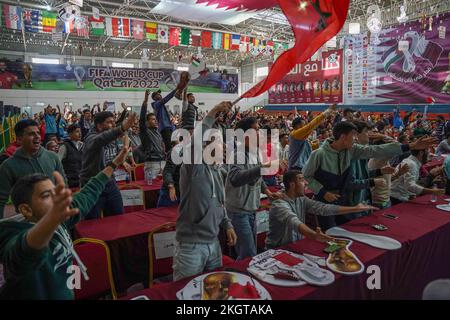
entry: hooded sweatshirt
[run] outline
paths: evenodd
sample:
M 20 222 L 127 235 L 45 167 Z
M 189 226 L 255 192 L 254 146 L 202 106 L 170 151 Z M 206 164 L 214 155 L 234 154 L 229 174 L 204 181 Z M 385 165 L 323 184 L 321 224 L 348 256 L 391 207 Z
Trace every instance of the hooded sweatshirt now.
M 269 250 L 302 239 L 302 235 L 298 231 L 299 225 L 305 222 L 306 213 L 311 214 L 325 216 L 334 215 L 338 213 L 338 206 L 325 204 L 315 201 L 303 196 L 293 199 L 289 198 L 286 194 L 282 199 L 278 199 L 272 202 L 272 206 L 269 213 L 269 229 L 266 240 L 266 245 Z
M 250 163 L 250 154 L 246 151 L 242 158 L 245 158 L 245 164 L 236 164 L 230 165 L 227 177 L 225 190 L 226 194 L 226 208 L 228 212 L 243 213 L 254 213 L 260 206 L 260 194 L 265 192 L 267 187 L 261 176 L 261 164 L 257 161 L 252 161 L 255 163 Z M 236 158 L 240 158 L 238 154 Z
M 338 194 L 341 196 L 335 204 L 346 205 L 349 200 L 346 190 L 346 186 L 350 181 L 351 177 L 350 166 L 352 159 L 384 158 L 399 155 L 409 150 L 409 146 L 400 144 L 395 142 L 381 145 L 367 145 L 353 144 L 352 148 L 348 150 L 337 151 L 330 146 L 334 142 L 334 138 L 328 138 L 325 142 L 319 149 L 313 151 L 303 170 L 305 179 L 309 182 L 308 188 L 312 190 L 319 201 L 326 202 L 324 196 L 326 192 L 330 192 Z
M 149 128 L 146 123 L 147 109 L 147 103 L 144 102 L 141 108 L 140 118 L 139 122 L 140 138 L 142 145 L 142 147 L 145 153 L 146 161 L 161 161 L 165 159 L 165 154 L 163 138 L 157 128 Z
M 63 167 L 56 153 L 49 151 L 42 147 L 38 151 L 35 155 L 29 156 L 24 152 L 22 148 L 17 149 L 13 156 L 4 161 L 0 167 L 0 218 L 3 218 L 3 209 L 9 197 L 12 187 L 19 178 L 26 175 L 36 173 L 41 173 L 47 175 L 53 180 L 53 172 L 57 171 L 66 179 Z
M 69 289 L 66 284 L 69 277 L 72 273 L 68 269 L 73 263 L 73 245 L 69 233 L 70 229 L 86 215 L 97 201 L 109 178 L 102 172 L 90 180 L 78 193 L 74 194 L 71 207 L 79 209 L 80 213 L 66 221 L 57 228 L 47 247 L 41 250 L 32 249 L 27 243 L 26 238 L 28 231 L 35 225 L 24 219 L 21 214 L 7 219 L 0 220 L 0 263 L 3 264 L 6 283 L 0 290 L 0 300 L 4 299 L 19 300 L 17 299 L 68 300 L 74 298 L 73 290 Z
M 182 164 L 180 171 L 180 194 L 179 215 L 176 224 L 176 240 L 180 242 L 201 243 L 210 244 L 217 240 L 219 232 L 219 227 L 226 229 L 232 228 L 231 222 L 227 215 L 225 208 L 225 200 L 224 179 L 221 168 L 216 165 L 203 164 Z M 195 137 L 198 133 L 202 135 L 206 130 L 211 128 L 214 121 L 213 117 L 205 117 L 202 124 L 202 129 L 194 131 L 191 141 L 195 141 Z
M 83 154 L 82 157 L 82 168 L 80 172 L 80 184 L 83 185 L 92 177 L 98 174 L 107 164 L 105 161 L 105 148 L 110 147 L 112 143 L 123 134 L 121 127 L 118 127 L 98 133 L 94 127 L 93 127 L 86 138 L 82 150 Z M 115 158 L 112 154 L 111 158 Z M 116 144 L 116 150 L 118 147 Z

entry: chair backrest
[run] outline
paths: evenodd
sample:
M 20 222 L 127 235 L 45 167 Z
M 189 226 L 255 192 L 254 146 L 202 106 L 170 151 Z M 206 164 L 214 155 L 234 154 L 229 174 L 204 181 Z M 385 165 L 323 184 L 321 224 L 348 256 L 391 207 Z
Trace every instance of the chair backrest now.
M 81 285 L 80 289 L 75 289 L 75 299 L 95 299 L 103 296 L 110 292 L 113 299 L 117 299 L 117 295 L 112 270 L 110 254 L 109 248 L 105 242 L 101 240 L 88 238 L 81 238 L 73 241 L 74 248 L 82 262 L 86 266 L 89 279 L 87 281 L 81 276 Z M 74 264 L 76 264 L 76 259 L 74 259 Z
M 149 271 L 149 287 L 152 287 L 154 278 L 172 274 L 173 270 L 172 267 L 173 257 L 173 253 L 175 246 L 175 222 L 169 222 L 155 228 L 149 233 L 148 237 Z
M 132 184 L 128 184 L 124 185 L 118 185 L 123 201 L 124 213 L 127 213 L 136 211 L 145 210 L 146 209 L 145 202 L 145 194 L 141 186 Z
M 145 178 L 144 164 L 137 164 L 133 171 L 134 175 L 133 176 L 133 181 L 142 180 L 146 179 Z

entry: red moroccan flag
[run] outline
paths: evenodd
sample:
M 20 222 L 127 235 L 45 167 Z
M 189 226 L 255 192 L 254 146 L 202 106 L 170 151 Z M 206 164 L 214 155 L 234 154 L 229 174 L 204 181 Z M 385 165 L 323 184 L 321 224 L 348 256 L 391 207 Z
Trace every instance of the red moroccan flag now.
M 201 46 L 205 48 L 211 48 L 212 44 L 212 33 L 209 31 L 202 31 L 201 36 Z
M 295 46 L 281 54 L 272 66 L 267 77 L 242 95 L 242 98 L 246 98 L 255 97 L 265 92 L 273 85 L 281 80 L 287 74 L 291 71 L 296 64 L 303 63 L 309 58 L 325 43 L 339 32 L 343 26 L 346 19 L 350 0 L 278 0 L 279 5 L 285 15 L 290 23 L 295 37 Z

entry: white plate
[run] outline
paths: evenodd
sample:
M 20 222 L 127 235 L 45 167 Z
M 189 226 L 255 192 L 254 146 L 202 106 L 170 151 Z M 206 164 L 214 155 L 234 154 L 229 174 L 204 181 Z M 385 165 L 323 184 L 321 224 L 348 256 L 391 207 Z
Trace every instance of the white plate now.
M 441 205 L 436 205 L 436 209 L 437 208 L 441 210 L 450 212 L 450 204 L 439 204 Z
M 191 280 L 184 288 L 177 292 L 176 296 L 180 300 L 201 300 L 202 296 L 202 284 L 204 279 L 211 274 L 226 273 L 234 275 L 236 279 L 236 282 L 242 285 L 245 285 L 249 282 L 254 285 L 260 296 L 259 300 L 272 300 L 271 296 L 267 290 L 256 280 L 251 278 L 247 275 L 235 272 L 217 271 L 219 272 L 213 272 L 206 274 L 201 275 Z M 234 298 L 229 298 L 230 301 Z
M 296 287 L 308 284 L 320 286 L 328 285 L 334 282 L 335 278 L 333 273 L 327 270 L 321 268 L 315 263 L 304 256 L 299 254 L 284 250 L 268 250 L 256 256 L 251 261 L 247 270 L 249 272 L 260 280 L 273 285 L 288 287 Z M 303 260 L 303 262 L 291 267 L 273 258 L 275 256 L 281 253 L 286 253 L 296 258 Z M 280 279 L 276 278 L 271 274 L 278 271 L 291 272 L 295 274 L 300 279 L 297 281 Z
M 147 296 L 143 295 L 139 295 L 141 296 L 137 296 L 131 299 L 132 300 L 150 300 Z
M 389 237 L 370 234 L 354 232 L 349 231 L 346 229 L 339 227 L 334 227 L 327 230 L 326 234 L 336 237 L 340 237 L 349 238 L 369 245 L 378 248 L 388 250 L 395 250 L 401 248 L 401 243 L 395 239 Z

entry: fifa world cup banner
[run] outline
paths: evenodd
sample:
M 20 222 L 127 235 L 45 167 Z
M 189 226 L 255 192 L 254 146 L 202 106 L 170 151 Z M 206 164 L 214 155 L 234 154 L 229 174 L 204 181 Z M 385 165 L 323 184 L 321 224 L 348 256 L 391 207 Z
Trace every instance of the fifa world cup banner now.
M 93 91 L 97 90 L 140 91 L 147 89 L 159 89 L 163 91 L 170 91 L 176 88 L 180 77 L 180 71 L 167 69 L 123 68 L 96 66 L 37 64 L 17 62 L 0 62 L 0 89 L 9 89 L 50 90 L 84 90 Z M 238 93 L 238 74 L 229 74 L 225 71 L 219 72 L 210 72 L 206 69 L 195 73 L 190 68 L 191 80 L 189 84 L 189 91 L 193 92 L 216 93 Z
M 326 52 L 322 52 L 321 59 L 315 61 L 309 60 L 302 64 L 296 65 L 291 72 L 280 81 L 269 89 L 269 104 L 322 103 L 337 103 L 342 102 L 342 80 L 343 58 L 343 50 L 331 50 Z
M 384 29 L 377 35 L 362 34 L 346 36 L 344 40 L 345 71 L 344 82 L 344 103 L 349 104 L 426 104 L 433 100 L 438 104 L 450 104 L 450 12 L 437 16 L 427 17 L 420 20 L 394 26 Z

